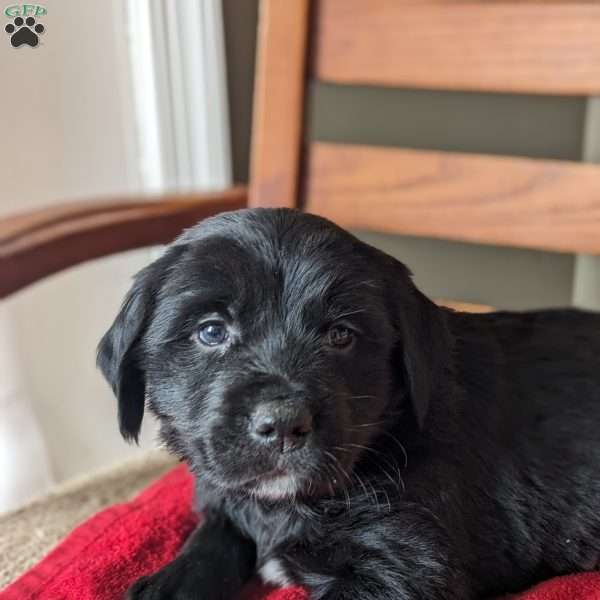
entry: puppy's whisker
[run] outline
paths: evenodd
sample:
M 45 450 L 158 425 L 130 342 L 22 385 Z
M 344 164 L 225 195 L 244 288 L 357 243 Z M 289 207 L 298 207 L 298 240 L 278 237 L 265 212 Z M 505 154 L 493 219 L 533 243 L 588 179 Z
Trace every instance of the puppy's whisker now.
M 401 488 L 403 493 L 406 491 L 406 486 L 402 477 L 399 465 L 395 461 L 391 463 L 389 458 L 379 451 L 360 444 L 346 443 L 345 446 L 351 447 L 372 453 L 379 460 L 375 460 L 375 464 L 389 481 L 391 482 L 394 487 Z M 398 481 L 381 464 L 383 460 L 386 466 L 394 471 L 398 473 Z M 407 458 L 406 453 L 404 450 L 405 463 L 406 465 Z M 389 503 L 389 497 L 388 499 L 388 505 Z
M 381 465 L 378 465 L 379 469 L 392 484 L 394 486 L 396 486 L 398 482 L 394 479 L 390 473 Z
M 340 469 L 340 471 L 347 477 L 345 478 L 349 478 L 348 474 L 342 466 L 339 460 L 333 453 L 328 451 L 324 451 L 324 454 L 329 457 L 332 461 L 332 465 Z
M 394 436 L 390 433 L 384 431 L 380 433 L 392 441 L 398 446 L 402 453 L 404 458 L 404 468 L 406 469 L 408 466 L 408 454 L 406 449 L 404 445 Z
M 406 491 L 406 486 L 399 467 L 396 464 L 397 468 L 397 473 L 399 481 L 400 484 L 402 488 L 402 492 L 405 493 Z
M 362 479 L 358 473 L 354 473 L 353 475 L 357 480 L 359 484 L 362 488 L 364 492 L 366 497 L 369 498 L 370 496 L 365 484 Z
M 350 511 L 351 507 L 351 501 L 349 493 L 347 488 L 345 484 L 342 487 L 344 493 L 346 504 L 346 508 L 348 512 Z
M 388 513 L 389 511 L 391 514 L 392 508 L 389 496 L 388 495 L 384 488 L 382 488 L 381 491 L 385 496 L 388 509 Z
M 371 482 L 367 479 L 366 481 L 360 476 L 358 472 L 354 472 L 353 476 L 361 487 L 365 495 L 365 499 L 373 504 L 377 511 L 381 510 L 380 509 L 379 500 L 378 501 L 377 493 Z M 369 488 L 367 490 L 367 483 Z
M 386 465 L 391 468 L 398 475 L 398 481 L 385 469 L 379 464 L 378 467 L 390 481 L 394 487 L 402 490 L 402 494 L 406 492 L 406 486 L 402 477 L 400 469 L 397 463 L 390 464 L 390 462 L 386 461 Z
M 375 427 L 388 424 L 390 422 L 383 420 L 379 421 L 370 423 L 366 423 L 357 425 L 353 428 L 351 429 L 355 430 L 358 430 L 364 428 L 368 428 Z
M 403 456 L 404 460 L 404 469 L 408 468 L 408 454 L 406 449 L 404 445 L 394 436 L 388 432 L 384 431 L 380 431 L 379 433 L 389 439 L 397 445 L 401 452 Z M 367 429 L 370 427 L 374 427 L 379 424 L 385 422 L 378 422 L 370 424 L 363 424 L 352 428 L 348 428 L 349 431 L 360 431 L 360 428 Z M 379 454 L 381 453 L 373 449 L 363 445 L 356 444 L 350 443 L 346 443 L 346 445 L 358 448 L 363 450 L 368 451 Z
M 408 453 L 405 447 L 395 436 L 390 433 L 382 430 L 377 433 L 383 436 L 392 441 L 399 449 L 403 456 L 404 460 L 404 469 L 408 468 Z M 368 429 L 372 427 L 375 427 L 381 424 L 385 424 L 385 422 L 377 422 L 370 424 L 363 424 L 352 428 L 348 428 L 349 432 L 350 431 L 360 432 L 360 429 Z
M 371 395 L 348 395 L 344 396 L 344 399 L 349 400 L 358 400 L 369 399 L 373 400 L 377 399 L 377 396 Z
M 350 449 L 342 447 L 343 446 L 334 446 L 333 448 L 338 451 L 349 453 L 353 452 Z
M 374 487 L 370 481 L 368 481 L 369 486 L 372 491 L 372 496 L 374 499 L 375 506 L 378 511 L 382 510 L 381 509 L 381 506 L 380 506 L 378 497 L 377 492 Z
M 331 465 L 334 471 L 334 476 L 338 470 L 342 477 L 337 476 L 341 481 L 341 486 L 345 497 L 347 509 L 349 511 L 351 507 L 351 502 L 349 493 L 346 482 L 351 480 L 351 479 L 348 473 L 343 467 L 341 463 L 337 457 L 332 453 L 328 451 L 324 451 L 325 455 L 329 457 L 333 461 Z
M 335 469 L 327 461 L 323 465 L 325 469 L 326 473 L 326 481 L 327 487 L 329 491 L 329 496 L 332 500 L 335 499 L 335 483 L 337 480 Z
M 378 451 L 374 449 L 364 445 L 346 442 L 348 443 L 343 444 L 348 447 L 354 448 L 367 452 L 369 452 L 377 456 L 381 456 L 381 452 Z

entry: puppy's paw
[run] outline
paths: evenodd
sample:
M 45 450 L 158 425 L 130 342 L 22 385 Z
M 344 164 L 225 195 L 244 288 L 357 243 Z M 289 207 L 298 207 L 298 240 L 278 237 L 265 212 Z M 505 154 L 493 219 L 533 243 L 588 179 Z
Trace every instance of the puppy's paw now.
M 146 598 L 152 598 L 152 583 L 153 576 L 143 576 L 136 581 L 127 591 L 125 595 L 125 600 L 132 600 Z M 147 596 L 144 592 L 148 592 Z
M 141 577 L 127 590 L 125 600 L 221 600 L 222 597 L 217 589 L 210 589 L 195 569 L 180 569 L 178 564 L 171 563 L 153 575 Z

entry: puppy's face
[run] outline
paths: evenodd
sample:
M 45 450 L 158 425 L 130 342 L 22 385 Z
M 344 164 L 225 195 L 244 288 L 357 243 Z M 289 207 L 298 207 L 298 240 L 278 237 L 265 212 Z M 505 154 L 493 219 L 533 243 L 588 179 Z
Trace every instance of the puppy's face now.
M 351 469 L 371 440 L 414 393 L 423 393 L 408 364 L 420 360 L 412 328 L 401 316 L 402 309 L 411 313 L 422 299 L 410 281 L 406 269 L 325 220 L 283 209 L 230 213 L 206 221 L 186 233 L 156 262 L 139 275 L 118 319 L 101 343 L 98 362 L 119 396 L 121 428 L 126 437 L 137 436 L 143 412 L 144 398 L 161 421 L 163 436 L 172 449 L 186 458 L 194 470 L 219 487 L 274 498 L 291 495 L 324 493 L 351 476 Z M 412 403 L 419 420 L 427 407 Z

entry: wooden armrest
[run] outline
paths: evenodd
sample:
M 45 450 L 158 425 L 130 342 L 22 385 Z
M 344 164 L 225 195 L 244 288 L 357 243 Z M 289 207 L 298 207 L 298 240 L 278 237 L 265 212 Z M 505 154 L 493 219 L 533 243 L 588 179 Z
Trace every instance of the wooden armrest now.
M 135 198 L 65 204 L 15 216 L 0 220 L 0 298 L 5 297 L 42 278 L 85 261 L 123 251 L 169 242 L 183 230 L 202 219 L 220 212 L 242 208 L 248 204 L 246 187 L 239 186 L 222 192 Z

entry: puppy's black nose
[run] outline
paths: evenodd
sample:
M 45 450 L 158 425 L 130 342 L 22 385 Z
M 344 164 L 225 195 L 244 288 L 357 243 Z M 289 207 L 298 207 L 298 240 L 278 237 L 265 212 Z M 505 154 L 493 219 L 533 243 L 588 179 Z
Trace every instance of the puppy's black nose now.
M 308 409 L 301 405 L 288 405 L 276 403 L 266 403 L 258 406 L 251 421 L 250 433 L 253 438 L 262 444 L 284 453 L 300 449 L 304 446 L 312 430 L 313 421 L 312 416 Z

